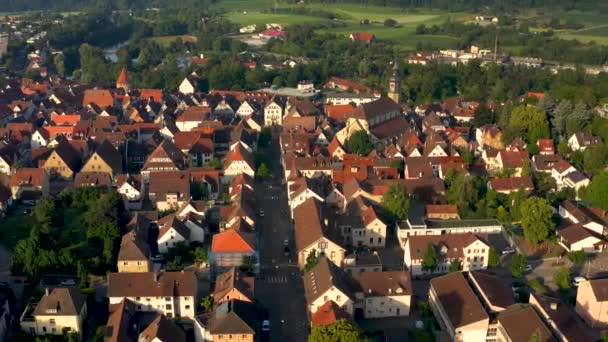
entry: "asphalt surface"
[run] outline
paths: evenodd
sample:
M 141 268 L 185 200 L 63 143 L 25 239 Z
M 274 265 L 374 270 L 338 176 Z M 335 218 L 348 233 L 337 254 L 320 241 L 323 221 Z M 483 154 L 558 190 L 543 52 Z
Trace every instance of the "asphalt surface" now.
M 283 174 L 281 165 L 278 139 L 274 138 L 266 151 L 270 165 L 271 175 L 268 180 L 256 183 L 255 188 L 257 209 L 264 212 L 263 216 L 258 217 L 255 228 L 259 230 L 260 270 L 256 283 L 256 296 L 268 311 L 270 323 L 270 332 L 266 339 L 272 341 L 306 341 L 309 331 L 309 325 L 307 317 L 302 276 L 292 256 L 295 249 L 293 235 L 293 226 L 290 218 L 286 191 L 285 186 L 281 184 Z M 291 255 L 285 255 L 284 246 L 284 240 L 287 240 Z

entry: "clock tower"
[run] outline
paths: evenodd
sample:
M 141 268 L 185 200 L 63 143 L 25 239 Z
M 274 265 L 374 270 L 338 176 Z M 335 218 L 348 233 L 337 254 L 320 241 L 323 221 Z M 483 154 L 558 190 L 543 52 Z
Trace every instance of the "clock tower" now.
M 399 66 L 396 58 L 393 64 L 392 73 L 391 77 L 389 81 L 388 93 L 388 97 L 392 99 L 395 103 L 399 104 L 401 100 L 401 80 Z

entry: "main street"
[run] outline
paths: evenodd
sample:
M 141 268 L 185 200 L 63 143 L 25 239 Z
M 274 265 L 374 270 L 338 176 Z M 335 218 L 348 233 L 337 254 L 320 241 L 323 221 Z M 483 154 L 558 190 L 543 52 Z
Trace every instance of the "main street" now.
M 281 184 L 283 174 L 280 160 L 279 141 L 274 137 L 266 151 L 268 166 L 271 172 L 268 180 L 256 183 L 255 188 L 257 209 L 263 211 L 264 215 L 257 218 L 256 227 L 259 231 L 260 271 L 256 284 L 256 294 L 261 303 L 267 308 L 271 325 L 270 332 L 270 341 L 306 341 L 308 334 L 308 324 L 302 277 L 293 257 L 294 245 L 293 228 L 290 216 L 285 186 Z M 291 256 L 286 256 L 284 250 L 284 240 L 288 240 Z

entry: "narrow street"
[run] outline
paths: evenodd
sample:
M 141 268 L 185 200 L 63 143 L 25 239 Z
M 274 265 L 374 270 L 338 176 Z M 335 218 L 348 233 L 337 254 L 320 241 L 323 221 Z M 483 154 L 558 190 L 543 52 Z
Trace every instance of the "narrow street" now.
M 260 233 L 260 271 L 256 284 L 256 292 L 259 300 L 267 308 L 271 325 L 270 334 L 270 341 L 306 341 L 309 328 L 306 312 L 303 283 L 300 272 L 293 258 L 284 254 L 284 241 L 288 240 L 290 252 L 292 256 L 294 249 L 293 227 L 289 214 L 288 202 L 285 186 L 280 184 L 283 176 L 280 160 L 279 141 L 275 136 L 267 149 L 270 173 L 271 175 L 268 180 L 256 183 L 256 192 L 257 208 L 265 213 L 263 217 L 259 217 L 256 226 Z

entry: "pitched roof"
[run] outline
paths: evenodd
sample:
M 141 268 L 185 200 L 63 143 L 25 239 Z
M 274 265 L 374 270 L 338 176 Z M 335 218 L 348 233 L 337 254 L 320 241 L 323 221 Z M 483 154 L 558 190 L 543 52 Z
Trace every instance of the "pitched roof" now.
M 221 334 L 225 335 L 234 334 L 255 334 L 259 327 L 260 320 L 259 317 L 261 316 L 259 311 L 254 303 L 243 301 L 233 299 L 222 303 L 218 306 L 217 306 L 209 319 L 209 329 L 212 335 L 217 335 Z
M 232 229 L 213 235 L 211 250 L 214 253 L 246 252 L 250 252 L 251 253 L 255 251 L 255 239 L 254 234 Z
M 544 323 L 533 308 L 529 305 L 523 304 L 517 304 L 510 307 L 506 310 L 499 313 L 497 319 L 511 341 L 530 341 L 533 334 L 538 332 L 541 336 L 539 341 L 543 342 L 554 341 L 551 332 Z
M 254 167 L 254 163 L 252 154 L 248 151 L 239 143 L 233 148 L 230 151 L 226 156 L 224 162 L 224 169 L 228 168 L 232 162 L 237 161 L 243 161 L 253 169 Z
M 217 276 L 213 296 L 217 299 L 222 297 L 233 289 L 237 289 L 241 293 L 247 297 L 250 301 L 254 301 L 255 297 L 254 293 L 255 287 L 255 278 L 244 274 L 239 270 L 233 267 L 227 271 Z
M 341 240 L 336 234 L 332 234 L 330 226 L 333 221 L 329 208 L 324 205 L 315 198 L 309 198 L 297 207 L 294 210 L 293 216 L 294 220 L 295 239 L 296 249 L 299 251 L 305 249 L 315 242 L 324 237 L 329 240 L 341 246 Z
M 365 272 L 361 273 L 358 279 L 359 284 L 363 292 L 366 297 L 378 296 L 382 297 L 386 296 L 405 295 L 413 295 L 412 289 L 411 278 L 409 272 L 403 271 L 385 271 L 383 272 Z
M 67 166 L 74 172 L 79 168 L 81 163 L 81 159 L 79 154 L 72 146 L 68 141 L 64 139 L 60 139 L 57 145 L 55 146 L 54 151 L 60 159 L 64 161 Z
M 121 237 L 121 242 L 117 261 L 129 261 L 140 260 L 147 261 L 150 257 L 150 249 L 147 243 L 134 231 L 130 231 Z
M 305 296 L 308 303 L 312 303 L 323 295 L 332 288 L 336 288 L 352 299 L 354 298 L 354 293 L 360 291 L 360 288 L 358 284 L 340 268 L 335 265 L 325 257 L 322 257 L 314 268 L 304 274 L 304 282 Z
M 348 313 L 332 300 L 330 300 L 318 308 L 316 312 L 311 315 L 311 323 L 313 328 L 316 327 L 328 325 L 333 323 L 341 319 L 350 319 Z
M 507 178 L 494 178 L 489 181 L 490 185 L 493 190 L 498 192 L 502 191 L 519 190 L 519 189 L 530 190 L 534 189 L 534 185 L 532 181 L 531 177 L 511 177 Z
M 490 319 L 489 317 L 468 283 L 461 272 L 454 272 L 446 275 L 434 278 L 430 282 L 432 291 L 436 294 L 437 301 L 439 302 L 455 330 L 461 327 L 477 322 Z
M 352 38 L 353 39 L 362 41 L 366 43 L 370 43 L 375 37 L 375 35 L 371 33 L 365 32 L 356 32 L 351 34 Z
M 196 295 L 197 280 L 194 272 L 185 271 L 179 272 L 162 272 L 110 273 L 108 277 L 108 297 L 163 297 L 192 296 Z
M 600 237 L 595 234 L 591 231 L 587 229 L 581 224 L 573 224 L 575 225 L 570 225 L 563 228 L 557 230 L 556 233 L 564 239 L 570 245 L 588 238 L 593 238 L 600 239 Z
M 109 304 L 109 315 L 104 330 L 104 342 L 133 342 L 137 341 L 137 332 L 134 326 L 135 312 L 135 307 L 134 303 L 127 299 L 123 299 L 118 304 Z
M 174 321 L 168 318 L 164 314 L 159 314 L 146 329 L 143 330 L 139 336 L 139 342 L 167 341 L 184 342 L 186 341 L 186 334 Z
M 89 161 L 96 155 L 104 161 L 109 166 L 110 166 L 113 172 L 116 173 L 120 172 L 122 169 L 122 155 L 108 140 L 104 140 L 101 144 L 99 144 L 94 153 L 89 159 Z
M 488 301 L 489 305 L 502 308 L 506 308 L 515 303 L 513 299 L 513 294 L 511 289 L 505 283 L 503 279 L 491 274 L 479 271 L 469 272 L 469 277 L 474 285 L 478 288 L 478 292 L 480 292 L 484 301 Z
M 53 288 L 49 293 L 44 295 L 36 307 L 33 313 L 34 316 L 52 315 L 53 316 L 68 316 L 79 315 L 85 303 L 85 297 L 78 289 L 70 288 Z
M 84 108 L 90 104 L 94 104 L 103 109 L 110 107 L 114 105 L 114 99 L 110 91 L 106 89 L 88 89 L 84 91 L 84 96 L 82 104 Z
M 118 86 L 125 85 L 129 85 L 130 83 L 128 73 L 126 69 L 126 68 L 123 67 L 117 79 L 116 84 Z
M 159 239 L 169 232 L 173 229 L 179 234 L 187 240 L 190 236 L 190 230 L 183 222 L 178 219 L 175 214 L 172 214 L 167 217 L 163 219 L 163 223 L 159 230 L 158 237 Z
M 591 279 L 589 280 L 588 280 L 597 301 L 608 301 L 608 279 Z
M 76 187 L 83 187 L 88 186 L 104 188 L 108 188 L 112 186 L 112 181 L 109 174 L 102 172 L 80 172 L 75 174 L 74 185 Z
M 381 117 L 388 113 L 393 112 L 401 112 L 401 107 L 391 99 L 387 97 L 382 97 L 371 102 L 361 104 L 358 108 L 354 115 L 355 118 L 363 119 L 368 121 L 376 117 Z
M 459 214 L 458 207 L 455 205 L 446 204 L 442 205 L 425 205 L 425 212 L 428 217 L 429 214 L 433 215 L 434 214 L 444 214 L 457 215 Z
M 470 232 L 463 234 L 428 235 L 410 236 L 407 241 L 409 247 L 411 259 L 422 259 L 427 249 L 429 244 L 433 245 L 438 253 L 441 253 L 442 248 L 447 258 L 459 258 L 464 256 L 464 249 L 476 241 L 484 241 L 478 236 Z
M 188 158 L 175 144 L 167 140 L 163 140 L 149 156 L 144 164 L 143 169 L 158 168 L 165 168 L 169 167 L 178 169 L 182 169 Z M 166 161 L 167 158 L 170 161 Z
M 21 168 L 16 170 L 15 174 L 12 175 L 10 182 L 11 187 L 15 187 L 24 184 L 35 186 L 42 186 L 43 184 L 45 174 L 45 170 L 41 168 Z

